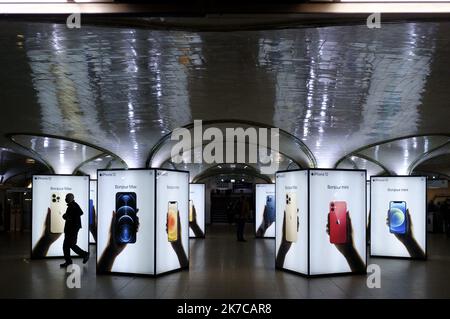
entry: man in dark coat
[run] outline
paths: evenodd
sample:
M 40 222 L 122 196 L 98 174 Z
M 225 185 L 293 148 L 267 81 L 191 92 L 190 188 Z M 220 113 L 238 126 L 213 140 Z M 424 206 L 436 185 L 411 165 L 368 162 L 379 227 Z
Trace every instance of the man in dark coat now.
M 71 260 L 70 250 L 72 250 L 78 255 L 83 257 L 83 263 L 87 262 L 89 258 L 89 252 L 84 251 L 77 245 L 77 241 L 78 231 L 82 228 L 80 216 L 84 214 L 80 207 L 75 201 L 73 193 L 68 193 L 65 198 L 68 207 L 67 208 L 66 212 L 63 216 L 65 223 L 64 232 L 65 236 L 63 245 L 63 249 L 65 261 L 65 263 L 61 264 L 60 267 L 66 267 L 72 264 L 72 258 Z

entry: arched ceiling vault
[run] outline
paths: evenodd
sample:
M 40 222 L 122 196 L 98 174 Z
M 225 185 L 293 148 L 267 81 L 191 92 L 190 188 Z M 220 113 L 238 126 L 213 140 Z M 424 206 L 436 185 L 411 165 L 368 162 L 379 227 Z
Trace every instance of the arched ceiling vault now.
M 31 178 L 32 174 L 51 173 L 51 169 L 38 159 L 15 152 L 13 149 L 2 147 L 0 147 L 0 185 L 26 186 Z
M 434 157 L 444 154 L 450 153 L 450 134 L 431 134 L 427 135 L 409 136 L 392 139 L 382 142 L 366 146 L 352 152 L 337 161 L 335 167 L 342 168 L 350 162 L 353 163 L 354 168 L 366 169 L 364 166 L 368 161 L 375 164 L 387 174 L 400 175 L 410 175 L 418 165 Z M 372 175 L 380 175 L 379 173 Z
M 273 128 L 264 124 L 240 120 L 233 119 L 229 120 L 206 121 L 202 123 L 202 128 L 197 125 L 198 131 L 193 123 L 183 127 L 189 131 L 191 139 L 189 139 L 188 147 L 183 149 L 180 155 L 183 160 L 181 163 L 174 163 L 171 152 L 174 146 L 181 140 L 172 138 L 172 133 L 168 134 L 160 140 L 152 150 L 147 161 L 149 167 L 165 167 L 189 170 L 192 178 L 211 168 L 221 164 L 226 168 L 230 164 L 244 164 L 250 168 L 254 169 L 259 174 L 267 175 L 269 179 L 278 170 L 282 170 L 290 168 L 309 167 L 316 167 L 316 161 L 309 149 L 305 146 L 303 142 L 290 134 L 281 130 L 277 130 L 276 137 L 279 141 L 278 145 L 272 145 L 270 141 L 271 137 L 270 132 Z M 222 162 L 206 163 L 203 153 L 207 145 L 213 146 L 219 148 L 223 151 Z M 271 154 L 271 159 L 277 166 L 272 173 L 268 174 L 263 171 L 263 168 L 268 166 L 258 156 L 257 161 L 252 161 L 250 154 L 251 150 L 265 154 Z M 194 137 L 197 131 L 202 136 L 209 128 L 213 128 L 219 131 L 223 138 L 221 141 L 201 140 L 194 141 Z M 255 142 L 248 139 L 237 140 L 227 132 L 231 129 L 241 129 L 246 132 L 253 130 L 258 138 Z M 267 140 L 260 140 L 258 133 L 260 129 L 267 131 Z M 227 162 L 229 152 L 234 155 L 234 160 Z
M 12 142 L 19 146 L 24 148 L 32 153 L 48 166 L 54 174 L 72 174 L 80 172 L 88 174 L 92 177 L 96 176 L 96 169 L 110 167 L 113 162 L 118 162 L 125 168 L 128 166 L 118 157 L 114 154 L 106 150 L 94 145 L 73 139 L 55 136 L 48 136 L 40 134 L 14 133 L 8 135 Z

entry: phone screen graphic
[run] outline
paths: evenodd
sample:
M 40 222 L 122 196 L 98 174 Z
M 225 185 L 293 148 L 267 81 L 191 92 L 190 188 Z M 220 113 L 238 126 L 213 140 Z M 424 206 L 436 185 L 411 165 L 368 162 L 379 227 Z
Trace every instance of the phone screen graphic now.
M 65 224 L 65 221 L 62 216 L 63 216 L 67 208 L 65 200 L 66 193 L 52 193 L 51 197 L 50 212 L 51 216 L 50 221 L 50 232 L 55 234 L 59 233 L 63 233 Z
M 94 203 L 92 199 L 89 199 L 89 225 L 93 226 L 95 221 L 94 214 Z
M 330 243 L 337 244 L 342 244 L 347 243 L 348 239 L 347 218 L 347 205 L 345 201 L 334 201 L 330 203 L 329 217 L 329 221 Z
M 274 222 L 275 222 L 275 199 L 273 195 L 267 195 L 266 198 L 266 207 L 267 211 L 268 221 L 270 224 Z
M 189 200 L 189 222 L 193 222 L 193 205 L 194 207 L 193 202 L 192 200 Z
M 178 238 L 178 205 L 176 201 L 169 201 L 168 206 L 167 222 L 168 236 L 168 240 L 169 242 L 173 242 L 177 240 Z
M 391 233 L 398 234 L 405 234 L 407 231 L 407 222 L 406 205 L 406 201 L 391 201 L 389 207 L 388 222 L 389 220 L 389 229 Z
M 116 194 L 116 211 L 115 234 L 115 238 L 116 242 L 120 243 L 125 244 L 135 243 L 137 239 L 137 200 L 136 193 L 132 192 L 120 192 Z
M 296 242 L 298 235 L 298 213 L 296 197 L 296 193 L 286 193 L 286 204 L 285 227 L 285 234 L 287 242 Z

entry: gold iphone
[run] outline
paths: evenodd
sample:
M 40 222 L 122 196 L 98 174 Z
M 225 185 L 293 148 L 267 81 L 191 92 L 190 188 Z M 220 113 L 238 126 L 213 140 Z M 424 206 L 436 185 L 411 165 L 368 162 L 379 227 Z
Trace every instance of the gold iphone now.
M 194 217 L 193 216 L 193 201 L 191 200 L 189 200 L 189 222 L 193 222 Z
M 178 206 L 176 201 L 169 201 L 168 206 L 167 222 L 168 236 L 168 240 L 169 242 L 173 242 L 177 240 L 178 238 Z
M 65 202 L 65 193 L 52 193 L 51 197 L 50 210 L 51 217 L 50 220 L 50 233 L 63 233 L 65 224 L 65 221 L 62 216 L 63 216 L 66 210 L 67 206 Z
M 298 231 L 297 226 L 298 220 L 298 216 L 297 218 L 298 212 L 296 198 L 296 193 L 292 192 L 288 192 L 286 195 L 286 207 L 285 224 L 285 228 L 286 240 L 289 242 L 297 242 Z

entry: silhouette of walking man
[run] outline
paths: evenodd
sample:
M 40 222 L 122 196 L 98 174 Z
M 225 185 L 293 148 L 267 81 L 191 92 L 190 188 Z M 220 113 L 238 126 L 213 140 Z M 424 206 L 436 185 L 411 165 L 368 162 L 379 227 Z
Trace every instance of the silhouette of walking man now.
M 75 201 L 73 193 L 68 193 L 65 198 L 65 202 L 67 203 L 67 208 L 66 212 L 63 216 L 65 223 L 64 232 L 65 236 L 63 244 L 63 249 L 65 261 L 64 263 L 60 265 L 61 268 L 66 267 L 72 264 L 72 258 L 71 260 L 70 250 L 72 250 L 78 255 L 83 257 L 83 262 L 84 264 L 88 261 L 89 257 L 89 252 L 83 251 L 77 244 L 77 238 L 80 228 L 82 228 L 81 223 L 81 215 L 83 215 L 83 212 L 80 207 Z

